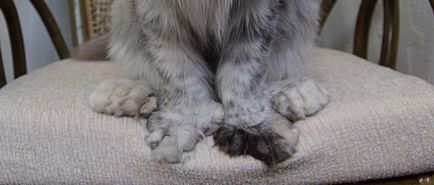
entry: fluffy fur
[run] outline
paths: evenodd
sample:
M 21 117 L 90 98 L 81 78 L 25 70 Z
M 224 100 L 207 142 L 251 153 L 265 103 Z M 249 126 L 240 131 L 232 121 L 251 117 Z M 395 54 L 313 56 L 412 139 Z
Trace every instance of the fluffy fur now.
M 149 117 L 147 126 L 149 133 L 147 140 L 153 151 L 154 159 L 163 162 L 180 162 L 184 153 L 193 150 L 197 142 L 205 135 L 214 134 L 215 143 L 223 151 L 233 156 L 250 155 L 272 166 L 289 158 L 295 151 L 298 135 L 291 122 L 314 114 L 327 104 L 328 96 L 326 91 L 302 70 L 302 62 L 312 51 L 317 31 L 320 0 L 119 0 L 114 3 L 112 26 L 109 48 L 109 55 L 113 60 L 121 62 L 135 80 L 146 81 L 158 99 L 158 109 Z M 98 105 L 113 101 L 109 91 L 99 91 L 92 96 L 94 104 Z M 128 86 L 120 96 L 123 101 L 142 101 L 146 98 L 129 95 L 134 88 Z M 121 105 L 113 107 L 110 103 L 106 103 L 118 116 L 127 111 Z M 121 89 L 125 86 L 118 82 L 110 84 Z M 124 82 L 131 85 L 135 82 Z M 100 106 L 98 110 L 106 110 Z

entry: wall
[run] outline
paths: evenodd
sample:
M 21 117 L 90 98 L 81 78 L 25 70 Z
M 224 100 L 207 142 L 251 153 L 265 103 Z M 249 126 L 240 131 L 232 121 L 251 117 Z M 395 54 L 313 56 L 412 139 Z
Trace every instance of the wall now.
M 427 0 L 400 0 L 401 4 L 402 21 L 401 28 L 401 40 L 398 61 L 398 70 L 405 73 L 414 75 L 426 80 L 434 84 L 434 17 Z M 19 12 L 24 33 L 28 65 L 29 71 L 46 65 L 59 59 L 58 58 L 46 32 L 40 19 L 33 8 L 27 0 L 15 0 Z M 357 14 L 357 8 L 362 0 L 339 0 L 320 38 L 320 45 L 323 46 L 351 52 L 355 22 Z M 69 47 L 72 45 L 68 3 L 67 0 L 46 0 L 53 12 L 60 26 L 65 39 Z M 370 54 L 369 59 L 372 61 L 377 61 L 379 57 L 382 21 L 382 13 L 381 6 L 378 7 L 374 17 L 375 22 L 371 33 Z M 5 27 L 4 18 L 0 15 L 0 38 L 7 76 L 9 81 L 12 79 L 11 57 L 7 31 Z
M 426 80 L 434 85 L 434 17 L 432 9 L 427 0 L 400 0 L 401 20 L 401 34 L 397 69 L 401 72 L 414 75 Z M 320 42 L 321 46 L 352 52 L 354 27 L 358 9 L 361 0 L 339 0 L 321 35 Z M 379 61 L 379 52 L 381 47 L 382 13 L 382 4 L 380 3 L 374 14 L 374 22 L 372 26 L 371 32 L 369 56 L 370 61 Z
M 58 60 L 58 57 L 42 22 L 40 18 L 31 4 L 29 0 L 15 0 L 19 15 L 23 31 L 28 72 L 44 66 Z M 72 45 L 70 14 L 67 0 L 46 0 L 47 3 L 55 17 L 61 30 L 67 44 L 71 49 Z M 12 63 L 12 58 L 10 50 L 10 44 L 7 29 L 3 15 L 1 13 L 0 20 L 0 42 L 2 50 L 2 53 L 5 65 L 6 74 L 8 81 L 11 81 L 13 76 Z

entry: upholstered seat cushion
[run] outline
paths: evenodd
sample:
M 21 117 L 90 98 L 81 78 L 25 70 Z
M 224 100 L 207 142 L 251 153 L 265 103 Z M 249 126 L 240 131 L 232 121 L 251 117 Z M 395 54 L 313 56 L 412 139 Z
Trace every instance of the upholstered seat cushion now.
M 212 138 L 207 138 L 197 146 L 197 152 L 191 153 L 190 159 L 179 165 L 163 165 L 150 161 L 150 149 L 145 142 L 146 131 L 139 121 L 129 118 L 116 118 L 92 112 L 87 103 L 87 97 L 98 83 L 106 79 L 122 76 L 112 62 L 78 62 L 71 60 L 60 61 L 18 79 L 0 90 L 0 184 L 18 183 L 33 184 L 83 183 L 102 184 L 199 184 L 212 183 L 235 184 L 308 184 L 350 182 L 372 179 L 386 178 L 434 171 L 434 87 L 422 80 L 380 67 L 348 54 L 332 50 L 318 49 L 307 65 L 308 70 L 329 90 L 332 96 L 332 102 L 321 112 L 315 116 L 296 123 L 301 132 L 297 156 L 269 171 L 259 162 L 249 157 L 230 158 L 213 147 Z

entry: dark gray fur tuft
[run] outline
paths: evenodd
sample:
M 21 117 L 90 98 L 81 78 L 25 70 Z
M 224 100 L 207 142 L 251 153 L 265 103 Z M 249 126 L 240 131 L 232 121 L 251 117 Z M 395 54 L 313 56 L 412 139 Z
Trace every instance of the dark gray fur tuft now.
M 281 162 L 284 161 L 290 157 L 295 153 L 295 148 L 286 149 L 285 143 L 279 142 L 284 139 L 283 137 L 270 130 L 265 130 L 258 128 L 249 128 L 252 130 L 263 130 L 259 133 L 252 133 L 248 132 L 244 129 L 240 129 L 235 127 L 229 126 L 223 126 L 214 134 L 214 140 L 216 145 L 222 151 L 233 157 L 245 155 L 249 155 L 263 162 L 268 166 L 272 167 Z

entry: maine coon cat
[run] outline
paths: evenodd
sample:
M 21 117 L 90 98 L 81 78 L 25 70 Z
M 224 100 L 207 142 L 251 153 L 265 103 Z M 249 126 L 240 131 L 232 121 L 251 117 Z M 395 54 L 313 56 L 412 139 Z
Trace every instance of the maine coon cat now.
M 328 103 L 328 93 L 302 70 L 302 64 L 306 57 L 312 52 L 317 31 L 320 0 L 117 0 L 113 6 L 112 30 L 110 35 L 109 50 L 110 58 L 122 64 L 132 76 L 131 80 L 122 79 L 103 82 L 90 97 L 91 106 L 95 111 L 118 116 L 149 116 L 147 126 L 149 133 L 146 139 L 157 161 L 173 163 L 181 162 L 184 153 L 194 150 L 196 144 L 206 135 L 213 135 L 216 145 L 223 151 L 232 156 L 250 155 L 270 166 L 286 160 L 294 154 L 299 132 L 292 128 L 292 122 L 313 115 Z

